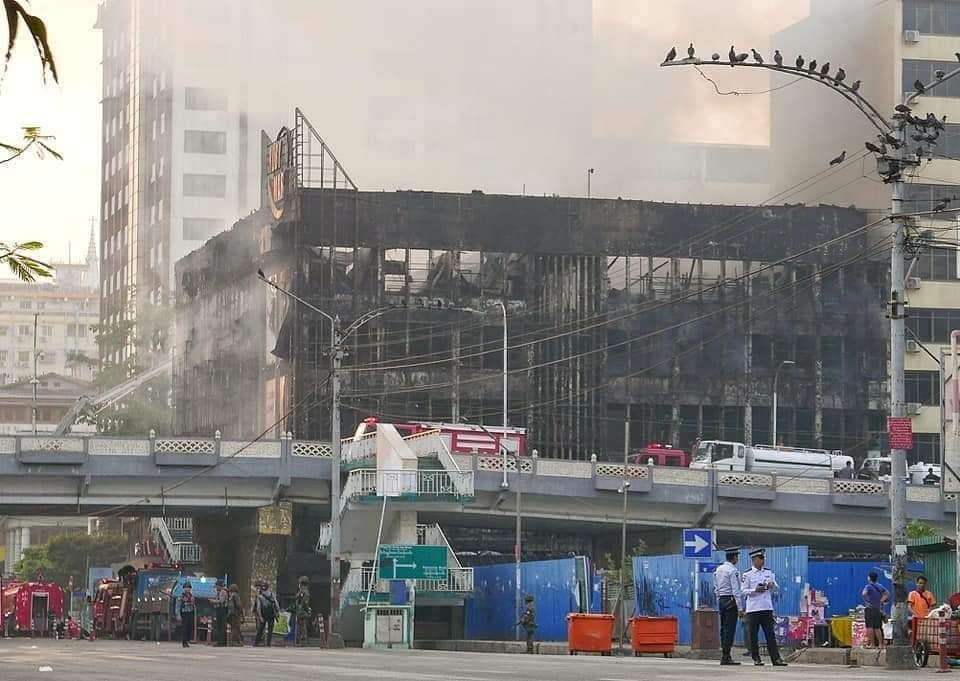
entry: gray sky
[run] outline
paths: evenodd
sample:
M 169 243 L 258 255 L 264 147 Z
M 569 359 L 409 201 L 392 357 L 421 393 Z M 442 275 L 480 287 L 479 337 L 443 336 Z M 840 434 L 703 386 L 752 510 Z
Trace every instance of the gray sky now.
M 588 107 L 594 140 L 616 139 L 767 144 L 767 96 L 720 98 L 693 70 L 662 70 L 656 67 L 666 50 L 674 44 L 682 54 L 689 39 L 698 44 L 700 53 L 725 52 L 732 41 L 744 50 L 754 46 L 766 51 L 770 34 L 806 16 L 810 0 L 728 0 L 721 2 L 687 0 L 594 0 L 592 45 L 590 89 L 569 95 L 569 107 Z M 28 157 L 0 166 L 0 197 L 6 210 L 0 240 L 19 241 L 36 238 L 48 242 L 45 258 L 65 260 L 70 244 L 74 261 L 84 256 L 92 217 L 99 222 L 101 164 L 100 153 L 101 35 L 93 27 L 99 0 L 34 0 L 29 6 L 46 21 L 60 73 L 60 85 L 41 80 L 38 62 L 28 39 L 20 39 L 0 91 L 0 141 L 17 142 L 22 125 L 39 125 L 46 134 L 56 135 L 55 148 L 66 156 L 63 162 Z M 363 189 L 411 188 L 411 179 L 422 189 L 508 191 L 520 193 L 519 178 L 511 178 L 517 186 L 486 175 L 471 176 L 469 168 L 449 168 L 440 160 L 405 177 L 397 177 L 399 163 L 374 169 L 362 148 L 363 138 L 348 129 L 337 130 L 338 118 L 325 119 L 322 111 L 304 111 L 317 124 L 328 124 L 321 132 Z M 538 173 L 535 147 L 513 142 L 527 138 L 538 122 L 519 117 L 498 121 L 494 133 L 508 141 L 497 153 L 517 155 L 504 163 L 530 174 L 532 192 L 576 193 L 586 167 L 597 165 L 593 193 L 604 196 L 603 164 L 591 156 L 589 142 L 575 146 L 573 167 L 551 168 Z M 722 74 L 724 87 L 762 90 L 768 84 L 763 72 Z M 356 82 L 355 92 L 343 91 L 340 107 L 367 106 L 373 95 Z M 555 126 L 542 126 L 562 145 L 567 135 Z M 510 23 L 509 3 L 503 5 L 503 22 Z M 428 126 L 415 132 L 423 138 L 431 134 Z M 234 0 L 239 8 L 247 0 Z

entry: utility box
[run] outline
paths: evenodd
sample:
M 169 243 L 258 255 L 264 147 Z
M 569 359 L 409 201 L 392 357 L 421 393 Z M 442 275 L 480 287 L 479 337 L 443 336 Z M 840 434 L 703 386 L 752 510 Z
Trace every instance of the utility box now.
M 719 615 L 716 609 L 702 607 L 692 612 L 691 650 L 719 650 L 720 646 L 719 625 Z
M 364 612 L 364 637 L 363 648 L 370 648 L 390 649 L 395 648 L 412 649 L 412 631 L 411 622 L 413 609 L 409 606 L 401 606 L 375 605 L 371 604 Z

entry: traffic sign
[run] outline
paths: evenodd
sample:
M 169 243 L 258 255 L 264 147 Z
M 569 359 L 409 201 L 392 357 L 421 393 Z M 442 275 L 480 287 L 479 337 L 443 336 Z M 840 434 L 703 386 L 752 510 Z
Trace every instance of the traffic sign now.
M 683 554 L 684 558 L 693 559 L 698 559 L 711 558 L 714 544 L 714 534 L 712 529 L 704 528 L 689 528 L 683 530 L 682 538 L 683 544 Z
M 698 572 L 701 574 L 713 574 L 720 565 L 719 563 L 707 562 L 698 562 L 697 565 Z
M 386 580 L 405 580 L 409 579 L 446 580 L 448 575 L 447 568 L 447 546 L 393 545 L 380 545 L 379 550 L 379 578 Z

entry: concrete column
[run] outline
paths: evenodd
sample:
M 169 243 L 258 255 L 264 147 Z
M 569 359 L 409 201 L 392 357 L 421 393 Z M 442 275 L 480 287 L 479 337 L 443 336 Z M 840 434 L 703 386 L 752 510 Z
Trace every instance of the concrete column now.
M 391 534 L 392 536 L 391 543 L 410 545 L 415 545 L 417 542 L 417 513 L 410 511 L 404 511 L 396 514 Z
M 18 560 L 22 557 L 23 551 L 31 545 L 31 531 L 30 527 L 22 527 L 20 531 L 21 533 L 21 538 L 20 555 L 16 557 Z

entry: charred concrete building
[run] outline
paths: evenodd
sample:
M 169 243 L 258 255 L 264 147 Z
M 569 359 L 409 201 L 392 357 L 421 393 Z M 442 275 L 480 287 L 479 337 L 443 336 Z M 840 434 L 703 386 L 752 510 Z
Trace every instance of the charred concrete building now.
M 293 306 L 258 280 L 257 270 L 347 324 L 369 310 L 393 308 L 352 333 L 344 366 L 342 431 L 349 434 L 361 417 L 501 423 L 503 324 L 498 302 L 506 307 L 509 422 L 524 427 L 541 456 L 579 459 L 622 456 L 627 421 L 632 447 L 656 440 L 687 447 L 698 435 L 759 443 L 770 441 L 772 380 L 779 367 L 778 437 L 784 444 L 864 451 L 871 432 L 884 429 L 886 354 L 884 239 L 869 227 L 865 212 L 840 207 L 683 205 L 622 200 L 437 193 L 426 191 L 362 192 L 299 111 L 293 127 L 264 142 L 264 200 L 261 208 L 177 263 L 177 329 L 174 392 L 177 430 L 184 435 L 220 430 L 227 438 L 290 431 L 303 438 L 329 438 L 329 324 L 304 306 Z

